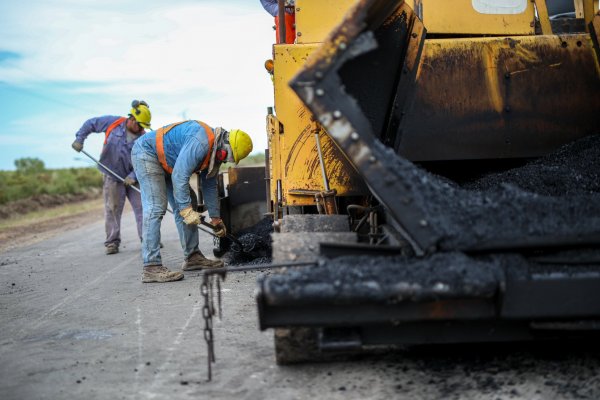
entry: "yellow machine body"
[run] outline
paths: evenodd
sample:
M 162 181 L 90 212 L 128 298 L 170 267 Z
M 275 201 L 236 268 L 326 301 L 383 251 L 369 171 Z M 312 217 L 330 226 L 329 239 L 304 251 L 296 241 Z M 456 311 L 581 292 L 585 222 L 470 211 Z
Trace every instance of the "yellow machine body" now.
M 403 124 L 405 133 L 397 148 L 400 154 L 414 161 L 427 161 L 537 157 L 548 153 L 568 141 L 598 132 L 600 101 L 600 70 L 590 37 L 586 34 L 573 34 L 560 37 L 555 35 L 446 39 L 425 40 L 417 71 L 415 94 L 412 103 L 412 112 L 406 114 Z
M 267 119 L 268 126 L 269 156 L 271 183 L 271 198 L 280 200 L 283 205 L 300 206 L 315 204 L 315 194 L 325 190 L 316 143 L 315 130 L 318 126 L 311 119 L 311 114 L 287 84 L 303 65 L 308 57 L 318 44 L 275 45 L 274 64 L 274 79 L 276 116 L 270 115 Z M 319 129 L 319 139 L 326 167 L 326 171 L 330 188 L 335 189 L 338 195 L 345 196 L 362 194 L 365 188 L 360 179 L 342 153 L 335 145 L 331 138 Z
M 550 151 L 565 142 L 559 131 L 572 130 L 574 138 L 589 134 L 598 124 L 597 118 L 589 118 L 591 108 L 600 109 L 598 101 L 586 102 L 576 100 L 593 98 L 598 89 L 599 63 L 589 34 L 565 35 L 552 35 L 545 0 L 509 0 L 491 2 L 487 0 L 407 0 L 405 4 L 413 9 L 427 30 L 427 38 L 418 57 L 414 109 L 422 110 L 403 120 L 408 127 L 404 141 L 396 148 L 399 153 L 415 161 L 496 158 L 533 157 Z M 319 127 L 311 119 L 312 115 L 288 85 L 290 81 L 357 1 L 296 0 L 296 43 L 273 45 L 274 72 L 273 77 L 275 114 L 267 117 L 267 131 L 269 143 L 270 198 L 277 207 L 315 205 L 315 194 L 326 190 L 314 132 Z M 367 192 L 361 177 L 330 137 L 323 130 L 319 135 L 325 169 L 330 188 L 336 191 L 337 196 L 352 196 Z M 592 21 L 595 0 L 582 0 L 580 9 L 586 21 Z M 507 134 L 510 122 L 517 119 L 521 130 L 514 135 Z M 570 121 L 553 119 L 562 110 L 575 118 Z M 429 151 L 423 142 L 438 143 Z M 371 71 L 360 71 L 365 75 L 378 72 L 376 68 Z M 504 9 L 490 5 L 507 5 Z M 525 128 L 530 133 L 521 136 Z
M 429 34 L 466 35 L 534 35 L 535 5 L 531 0 L 518 0 L 504 1 L 505 7 L 489 7 L 490 0 L 407 0 L 406 4 L 412 8 L 423 22 Z M 296 0 L 296 23 L 297 43 L 308 43 L 323 42 L 331 31 L 341 22 L 344 15 L 357 0 L 341 0 L 333 1 L 311 0 Z

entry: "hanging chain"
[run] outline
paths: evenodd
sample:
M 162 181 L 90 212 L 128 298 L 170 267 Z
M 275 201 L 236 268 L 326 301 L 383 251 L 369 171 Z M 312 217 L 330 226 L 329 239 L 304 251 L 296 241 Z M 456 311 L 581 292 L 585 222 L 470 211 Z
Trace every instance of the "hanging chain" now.
M 212 377 L 212 363 L 215 362 L 214 349 L 214 342 L 212 320 L 212 315 L 210 307 L 209 290 L 209 282 L 212 278 L 208 275 L 203 275 L 203 279 L 201 284 L 200 291 L 204 299 L 204 304 L 202 310 L 202 315 L 205 323 L 204 330 L 204 338 L 207 345 L 207 357 L 208 377 L 208 381 L 211 381 Z
M 222 301 L 221 282 L 221 276 L 217 276 L 217 288 L 218 302 L 218 306 L 219 314 L 218 314 L 220 322 L 222 319 Z
M 224 281 L 228 272 L 234 272 L 257 271 L 289 266 L 311 265 L 315 264 L 314 260 L 309 262 L 291 262 L 287 263 L 258 265 L 247 267 L 221 268 L 213 270 L 206 270 L 202 275 L 202 282 L 200 286 L 200 292 L 204 302 L 202 309 L 202 316 L 204 320 L 204 328 L 203 333 L 207 348 L 207 357 L 208 381 L 212 381 L 212 363 L 216 362 L 214 347 L 213 318 L 216 314 L 214 300 L 215 280 L 216 285 L 219 319 L 222 319 L 222 296 L 221 281 Z
M 215 316 L 216 311 L 215 313 L 214 296 L 214 281 L 216 277 L 216 276 L 213 275 L 209 277 L 208 285 L 209 291 L 209 308 L 211 313 L 211 317 Z

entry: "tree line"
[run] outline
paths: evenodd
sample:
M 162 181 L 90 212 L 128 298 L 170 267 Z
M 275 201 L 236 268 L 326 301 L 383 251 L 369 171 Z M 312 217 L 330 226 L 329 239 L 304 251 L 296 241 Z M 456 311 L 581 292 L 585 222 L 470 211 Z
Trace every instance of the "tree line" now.
M 102 187 L 102 175 L 95 167 L 56 169 L 47 169 L 43 161 L 37 158 L 21 158 L 14 161 L 16 171 L 0 171 L 0 204 L 5 204 L 17 200 L 24 199 L 40 195 L 58 195 L 82 193 L 94 187 L 98 188 Z

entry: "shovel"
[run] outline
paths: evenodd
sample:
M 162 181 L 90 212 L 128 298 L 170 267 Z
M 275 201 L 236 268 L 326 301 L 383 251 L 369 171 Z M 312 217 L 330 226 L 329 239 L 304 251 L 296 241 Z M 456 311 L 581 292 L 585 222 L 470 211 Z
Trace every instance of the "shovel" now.
M 231 240 L 234 244 L 235 245 L 230 248 L 235 252 L 249 252 L 253 249 L 245 249 L 244 246 L 241 241 L 240 241 L 233 235 L 229 233 L 226 233 L 225 237 L 226 237 Z M 216 226 L 209 223 L 205 221 L 204 216 L 201 216 L 201 225 L 208 227 L 214 230 L 216 229 Z M 217 237 L 217 234 L 213 236 Z

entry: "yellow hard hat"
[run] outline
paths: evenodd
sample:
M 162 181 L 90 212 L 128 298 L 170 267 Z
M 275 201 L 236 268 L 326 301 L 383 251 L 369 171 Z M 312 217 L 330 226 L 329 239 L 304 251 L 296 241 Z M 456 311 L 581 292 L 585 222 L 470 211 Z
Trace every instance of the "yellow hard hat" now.
M 149 109 L 149 105 L 145 101 L 133 100 L 131 104 L 132 108 L 129 115 L 134 117 L 135 119 L 143 128 L 148 129 L 150 128 L 151 117 L 151 113 Z
M 234 129 L 229 132 L 229 143 L 231 147 L 233 153 L 233 157 L 236 164 L 247 156 L 252 151 L 253 147 L 252 141 L 249 135 L 245 132 L 238 129 Z

